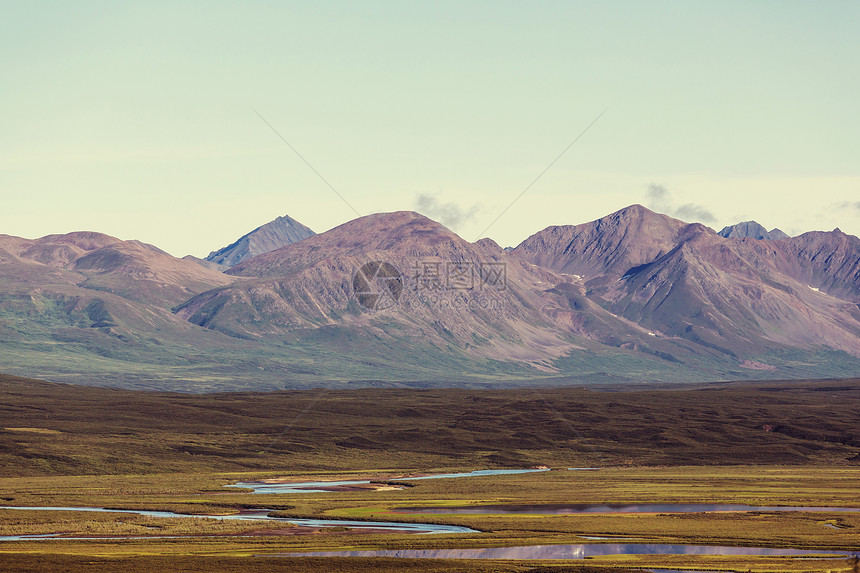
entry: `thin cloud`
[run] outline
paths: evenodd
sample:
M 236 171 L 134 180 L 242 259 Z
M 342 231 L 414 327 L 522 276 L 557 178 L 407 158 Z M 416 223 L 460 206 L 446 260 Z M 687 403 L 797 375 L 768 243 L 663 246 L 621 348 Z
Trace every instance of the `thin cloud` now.
M 652 183 L 648 185 L 646 193 L 646 202 L 649 208 L 651 208 L 656 211 L 666 212 L 670 209 L 669 192 L 664 186 Z
M 480 213 L 481 209 L 480 204 L 475 204 L 467 208 L 464 208 L 457 204 L 452 202 L 440 202 L 436 197 L 426 194 L 418 194 L 415 199 L 415 209 L 426 216 L 438 221 L 449 228 L 456 230 L 460 228 L 463 224 L 467 223 Z
M 648 185 L 646 192 L 646 203 L 648 207 L 655 211 L 669 215 L 685 221 L 695 221 L 705 223 L 712 223 L 716 221 L 716 218 L 708 209 L 701 205 L 693 203 L 687 203 L 676 207 L 667 188 L 662 185 L 652 183 Z
M 709 211 L 705 208 L 699 205 L 688 203 L 681 206 L 674 210 L 675 216 L 680 219 L 685 220 L 692 220 L 702 222 L 711 223 L 716 221 L 716 217 Z

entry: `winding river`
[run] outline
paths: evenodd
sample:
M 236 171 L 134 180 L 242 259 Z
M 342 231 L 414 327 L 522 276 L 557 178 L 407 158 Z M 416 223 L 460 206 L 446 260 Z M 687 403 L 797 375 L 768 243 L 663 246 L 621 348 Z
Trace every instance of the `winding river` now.
M 63 511 L 114 513 L 134 514 L 144 516 L 166 518 L 204 518 L 220 520 L 249 520 L 270 523 L 280 523 L 308 527 L 345 527 L 355 529 L 362 529 L 383 530 L 401 533 L 434 534 L 469 533 L 478 533 L 478 531 L 467 527 L 450 525 L 424 524 L 394 522 L 327 519 L 307 519 L 272 517 L 268 515 L 272 510 L 263 509 L 229 515 L 200 515 L 182 514 L 166 511 L 132 510 L 111 509 L 84 507 L 36 507 L 0 506 L 0 510 Z M 0 537 L 0 540 L 55 539 L 55 537 L 49 536 L 12 536 Z M 70 539 L 68 536 L 60 539 Z
M 631 554 L 682 555 L 813 556 L 844 558 L 851 555 L 851 551 L 837 550 L 828 551 L 785 548 L 743 547 L 673 544 L 621 543 L 619 538 L 592 538 L 581 536 L 582 540 L 617 541 L 613 543 L 593 543 L 469 549 L 425 549 L 330 551 L 278 554 L 286 556 L 347 557 L 384 557 L 470 559 L 582 559 L 595 556 Z M 478 506 L 431 506 L 398 508 L 395 512 L 450 514 L 458 513 L 511 514 L 640 513 L 680 513 L 722 511 L 792 511 L 859 512 L 860 508 L 830 507 L 753 506 L 738 504 L 547 504 L 534 505 L 514 504 L 495 504 Z M 434 534 L 480 533 L 464 526 L 374 521 L 269 517 L 271 510 L 261 509 L 229 515 L 195 515 L 161 511 L 111 509 L 87 507 L 38 507 L 0 506 L 0 510 L 57 511 L 116 513 L 163 518 L 187 518 L 254 521 L 320 528 L 333 527 L 404 533 Z M 368 480 L 322 481 L 294 483 L 260 482 L 240 482 L 225 487 L 248 488 L 259 494 L 344 491 L 382 484 Z M 187 536 L 157 536 L 77 537 L 60 534 L 37 534 L 33 535 L 0 536 L 0 541 L 148 539 L 161 539 L 185 537 L 209 537 L 213 535 Z M 548 469 L 521 469 L 517 470 L 488 470 L 398 478 L 396 482 L 435 479 L 505 475 L 547 471 Z
M 835 550 L 831 551 L 782 548 L 741 547 L 674 544 L 615 543 L 546 545 L 471 549 L 385 550 L 330 551 L 275 554 L 293 557 L 381 557 L 459 559 L 579 559 L 597 556 L 628 554 L 688 555 L 810 556 L 819 556 L 829 558 L 844 558 L 851 555 L 849 551 Z M 269 510 L 257 510 L 231 515 L 190 515 L 165 511 L 129 510 L 83 507 L 40 507 L 0 506 L 1 510 L 57 511 L 114 513 L 166 518 L 189 518 L 227 520 L 251 520 L 269 523 L 274 522 L 310 527 L 337 527 L 422 534 L 480 533 L 475 530 L 461 526 L 373 521 L 299 519 L 270 517 Z M 141 540 L 215 537 L 215 535 L 167 536 L 117 536 L 113 537 L 69 536 L 57 533 L 8 536 L 0 536 L 0 541 L 84 541 Z M 242 536 L 241 532 L 231 535 Z

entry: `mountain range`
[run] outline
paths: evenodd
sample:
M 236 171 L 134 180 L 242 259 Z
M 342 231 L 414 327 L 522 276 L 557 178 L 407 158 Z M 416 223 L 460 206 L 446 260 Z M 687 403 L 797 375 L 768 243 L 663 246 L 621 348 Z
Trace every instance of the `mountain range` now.
M 319 235 L 285 215 L 201 259 L 174 257 L 151 245 L 90 232 L 55 235 L 32 240 L 0 234 L 0 371 L 66 382 L 194 391 L 352 385 L 399 386 L 517 386 L 523 384 L 674 382 L 732 379 L 830 377 L 856 374 L 860 362 L 860 239 L 838 231 L 806 233 L 792 238 L 749 221 L 717 232 L 698 223 L 688 223 L 633 205 L 590 223 L 544 228 L 513 249 L 503 249 L 489 238 L 470 243 L 437 222 L 414 212 L 381 213 L 358 218 Z

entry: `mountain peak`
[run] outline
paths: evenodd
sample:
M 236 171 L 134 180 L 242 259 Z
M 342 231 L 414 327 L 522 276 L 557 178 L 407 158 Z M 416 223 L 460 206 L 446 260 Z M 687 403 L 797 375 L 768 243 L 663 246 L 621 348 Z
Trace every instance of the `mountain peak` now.
M 56 244 L 71 245 L 89 251 L 97 249 L 113 244 L 121 242 L 118 238 L 98 232 L 88 231 L 77 231 L 64 234 L 60 234 L 48 235 L 35 240 L 36 244 Z
M 789 236 L 778 228 L 769 231 L 762 225 L 754 221 L 747 221 L 728 226 L 723 228 L 718 234 L 724 238 L 737 239 L 749 238 L 758 239 L 779 240 L 789 238 Z
M 606 219 L 614 219 L 633 220 L 640 219 L 663 218 L 671 218 L 669 217 L 655 212 L 647 208 L 640 204 L 633 204 L 631 205 L 598 219 L 598 221 Z
M 226 271 L 229 275 L 244 276 L 268 276 L 289 273 L 304 265 L 314 264 L 323 258 L 339 253 L 356 253 L 371 250 L 385 251 L 394 248 L 409 250 L 416 254 L 433 252 L 441 245 L 464 241 L 443 225 L 412 210 L 371 214 L 354 219 L 327 231 L 305 239 L 299 244 L 284 246 L 243 262 Z
M 630 268 L 648 262 L 672 249 L 676 244 L 680 233 L 690 225 L 671 217 L 656 213 L 637 203 L 591 222 L 573 226 L 548 227 L 523 241 L 514 251 L 532 263 L 562 272 L 590 277 L 597 275 L 612 274 L 619 277 Z
M 412 240 L 417 241 L 416 247 L 423 242 L 430 244 L 457 237 L 455 233 L 443 225 L 419 213 L 412 211 L 397 211 L 391 212 L 376 213 L 360 217 L 347 222 L 317 236 L 326 235 L 327 241 L 333 236 L 342 247 L 377 242 L 377 248 L 387 248 L 382 245 L 401 240 Z M 322 238 L 316 239 L 322 243 Z
M 672 232 L 688 225 L 689 224 L 665 214 L 653 211 L 639 204 L 633 204 L 585 225 L 597 224 L 600 228 L 613 227 L 631 227 L 648 230 L 652 232 Z
M 220 265 L 231 267 L 251 258 L 312 236 L 316 233 L 287 215 L 277 217 L 272 221 L 253 230 L 226 247 L 210 253 L 204 260 Z
M 640 204 L 632 204 L 619 210 L 614 213 L 610 214 L 609 216 L 621 214 L 633 214 L 637 215 L 650 214 L 657 214 L 655 212 Z

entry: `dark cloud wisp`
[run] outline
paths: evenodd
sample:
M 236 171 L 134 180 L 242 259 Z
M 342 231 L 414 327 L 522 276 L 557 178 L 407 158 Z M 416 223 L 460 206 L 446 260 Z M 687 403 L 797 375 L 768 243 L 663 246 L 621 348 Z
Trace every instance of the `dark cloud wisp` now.
M 646 193 L 646 205 L 654 211 L 669 215 L 685 221 L 690 221 L 706 223 L 712 223 L 716 221 L 716 217 L 705 207 L 701 205 L 693 203 L 687 203 L 679 206 L 675 206 L 670 193 L 666 187 L 662 185 L 652 183 L 648 185 Z

